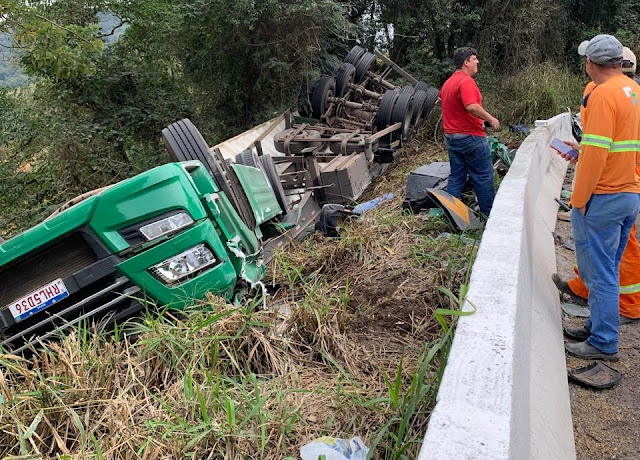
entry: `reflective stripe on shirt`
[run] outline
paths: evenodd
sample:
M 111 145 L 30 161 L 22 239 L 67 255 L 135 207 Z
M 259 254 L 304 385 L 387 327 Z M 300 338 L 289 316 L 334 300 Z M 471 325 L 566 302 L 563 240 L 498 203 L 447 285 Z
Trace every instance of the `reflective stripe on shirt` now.
M 600 148 L 609 149 L 613 141 L 612 139 L 604 136 L 595 135 L 591 134 L 584 133 L 582 140 L 581 145 L 589 145 Z

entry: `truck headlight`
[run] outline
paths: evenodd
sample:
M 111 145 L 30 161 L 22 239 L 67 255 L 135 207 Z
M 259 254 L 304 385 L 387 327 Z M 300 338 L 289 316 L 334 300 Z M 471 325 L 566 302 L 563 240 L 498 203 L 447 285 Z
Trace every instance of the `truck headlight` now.
M 214 265 L 217 261 L 212 251 L 203 244 L 199 244 L 154 266 L 149 269 L 151 271 L 167 284 L 174 284 L 185 278 L 189 277 L 207 267 Z
M 146 239 L 147 241 L 151 241 L 162 236 L 170 234 L 190 225 L 195 221 L 185 212 L 181 212 L 143 226 L 139 230 Z

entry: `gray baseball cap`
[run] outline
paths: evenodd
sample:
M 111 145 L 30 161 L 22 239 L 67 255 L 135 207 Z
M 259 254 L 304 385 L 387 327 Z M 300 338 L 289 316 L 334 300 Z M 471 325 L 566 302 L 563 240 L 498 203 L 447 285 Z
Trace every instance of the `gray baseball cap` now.
M 578 48 L 578 53 L 583 56 L 587 57 L 596 64 L 615 64 L 621 62 L 623 58 L 623 48 L 618 39 L 611 35 L 602 34 L 594 37 L 590 40 L 582 42 Z

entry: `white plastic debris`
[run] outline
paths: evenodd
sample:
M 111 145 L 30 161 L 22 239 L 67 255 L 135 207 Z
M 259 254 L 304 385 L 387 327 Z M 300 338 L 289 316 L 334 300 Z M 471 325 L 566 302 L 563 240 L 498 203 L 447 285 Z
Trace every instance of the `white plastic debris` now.
M 351 438 L 349 441 L 339 438 L 325 437 L 321 437 L 303 446 L 300 451 L 302 460 L 317 460 L 323 456 L 325 460 L 366 460 L 369 450 L 360 437 Z

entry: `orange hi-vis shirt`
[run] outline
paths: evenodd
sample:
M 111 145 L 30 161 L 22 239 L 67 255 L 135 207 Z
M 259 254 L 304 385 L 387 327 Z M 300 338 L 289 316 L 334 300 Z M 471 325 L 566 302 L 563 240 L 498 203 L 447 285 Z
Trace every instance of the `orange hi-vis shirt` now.
M 586 85 L 586 86 L 583 93 L 583 101 L 590 96 L 590 93 L 594 90 L 596 86 L 595 82 L 591 81 Z M 580 104 L 580 121 L 582 126 L 584 127 L 585 125 L 585 108 L 584 104 Z
M 624 75 L 620 74 L 595 87 L 590 93 L 584 113 L 584 128 L 574 188 L 571 201 L 574 207 L 580 208 L 585 206 L 592 194 L 607 194 L 627 192 L 640 194 L 640 182 L 636 172 L 640 150 L 640 86 Z

